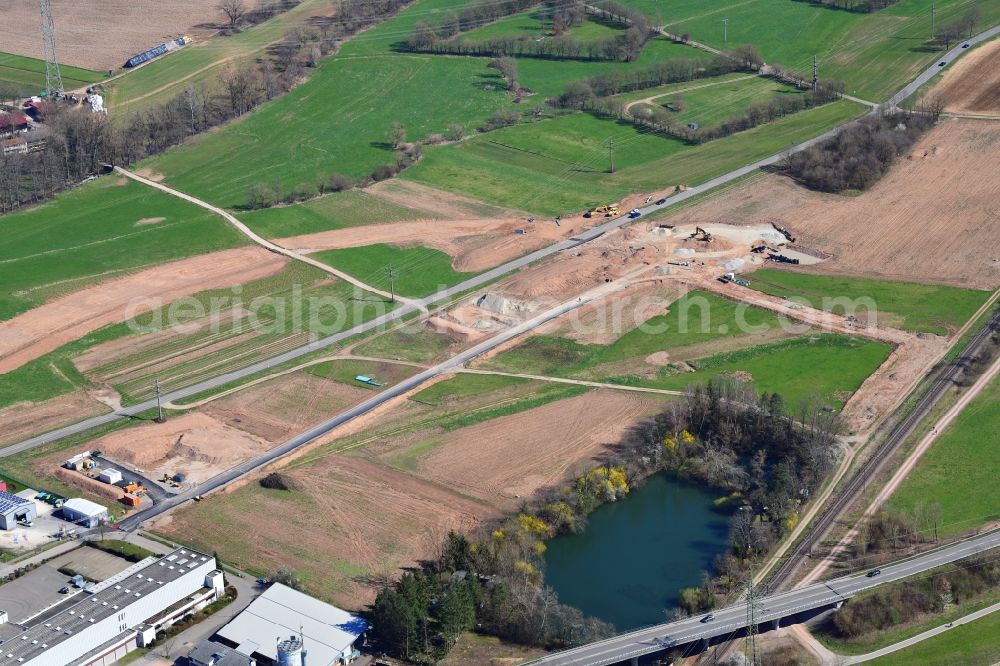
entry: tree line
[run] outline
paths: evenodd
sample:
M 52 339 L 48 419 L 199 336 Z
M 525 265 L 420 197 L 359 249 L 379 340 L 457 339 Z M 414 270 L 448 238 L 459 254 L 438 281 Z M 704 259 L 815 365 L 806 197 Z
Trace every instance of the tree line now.
M 682 110 L 676 99 L 664 105 L 646 105 L 626 111 L 622 100 L 597 98 L 583 109 L 600 116 L 614 118 L 673 137 L 692 144 L 700 144 L 747 130 L 798 112 L 837 100 L 845 85 L 839 82 L 824 82 L 816 88 L 799 95 L 782 95 L 766 101 L 752 104 L 742 112 L 713 127 L 701 127 L 676 120 L 676 114 Z
M 863 13 L 870 13 L 881 10 L 898 3 L 901 0 L 807 0 L 810 4 L 854 12 Z
M 470 3 L 457 14 L 449 12 L 437 23 L 417 22 L 404 47 L 411 51 L 442 54 L 501 57 L 506 56 L 535 57 L 559 59 L 631 61 L 639 57 L 644 46 L 653 35 L 647 20 L 642 13 L 612 0 L 586 5 L 579 1 L 567 3 L 561 0 L 546 0 L 542 15 L 552 22 L 552 36 L 515 35 L 476 40 L 461 38 L 462 33 L 503 17 L 520 12 L 539 3 L 533 0 L 510 0 L 497 4 Z M 592 13 L 602 21 L 625 27 L 622 34 L 599 40 L 581 40 L 565 34 L 572 26 L 581 23 L 586 12 Z
M 716 580 L 707 577 L 701 588 L 683 591 L 681 615 L 707 608 L 745 578 L 753 560 L 763 555 L 781 535 L 796 526 L 800 506 L 816 489 L 834 466 L 838 453 L 835 437 L 842 430 L 839 417 L 816 402 L 804 402 L 792 410 L 778 394 L 758 394 L 747 385 L 719 378 L 688 390 L 684 399 L 671 403 L 659 415 L 635 425 L 607 455 L 602 464 L 563 485 L 542 490 L 534 502 L 525 504 L 517 514 L 485 527 L 470 538 L 451 532 L 428 563 L 381 590 L 371 610 L 378 647 L 396 656 L 422 663 L 443 657 L 460 632 L 476 626 L 487 633 L 524 644 L 546 647 L 566 647 L 595 640 L 612 632 L 613 627 L 562 604 L 544 582 L 543 559 L 548 538 L 585 529 L 588 515 L 604 503 L 622 500 L 650 475 L 663 472 L 724 492 L 719 508 L 732 515 L 731 549 L 716 562 Z
M 895 162 L 899 156 L 908 154 L 914 143 L 934 125 L 937 113 L 916 113 L 904 111 L 895 111 L 867 117 L 842 129 L 837 135 L 805 150 L 788 156 L 783 167 L 786 173 L 811 189 L 827 192 L 840 192 L 851 189 L 865 190 L 879 180 Z
M 978 7 L 974 6 L 965 12 L 962 17 L 952 22 L 946 24 L 937 29 L 934 38 L 934 43 L 946 50 L 963 38 L 972 38 L 977 25 L 981 22 L 981 13 Z
M 927 577 L 907 580 L 893 585 L 883 586 L 864 594 L 853 597 L 835 612 L 830 623 L 835 634 L 844 638 L 855 638 L 886 630 L 917 619 L 929 613 L 939 613 L 952 604 L 965 604 L 973 601 L 992 588 L 1000 585 L 1000 563 L 995 558 L 981 555 Z

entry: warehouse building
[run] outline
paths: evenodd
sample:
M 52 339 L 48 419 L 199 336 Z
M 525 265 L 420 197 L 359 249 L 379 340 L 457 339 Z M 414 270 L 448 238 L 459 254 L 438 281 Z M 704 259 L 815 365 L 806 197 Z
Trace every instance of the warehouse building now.
M 37 507 L 33 501 L 5 491 L 0 491 L 0 527 L 4 530 L 14 529 L 20 523 L 27 523 L 33 521 L 37 516 Z
M 119 470 L 111 468 L 107 468 L 102 470 L 98 478 L 101 481 L 108 484 L 115 484 L 123 480 L 122 474 Z
M 355 646 L 368 628 L 367 622 L 359 617 L 284 585 L 275 583 L 216 634 L 216 641 L 202 643 L 191 656 L 194 664 L 210 664 L 212 657 L 217 655 L 221 664 L 224 657 L 234 664 L 241 656 L 244 664 L 251 658 L 258 664 L 307 664 L 311 666 L 337 666 L 349 663 L 361 655 Z
M 194 613 L 220 597 L 224 589 L 223 574 L 217 570 L 214 557 L 186 549 L 178 549 L 161 558 L 147 558 L 112 577 L 91 587 L 47 613 L 33 626 L 22 627 L 22 631 L 6 638 L 0 645 L 0 665 L 35 666 L 109 666 L 133 649 L 150 644 L 157 634 L 188 614 Z
M 63 519 L 67 521 L 77 523 L 87 527 L 94 527 L 100 524 L 101 520 L 108 520 L 108 511 L 106 507 L 91 501 L 80 498 L 73 498 L 67 500 L 61 507 Z

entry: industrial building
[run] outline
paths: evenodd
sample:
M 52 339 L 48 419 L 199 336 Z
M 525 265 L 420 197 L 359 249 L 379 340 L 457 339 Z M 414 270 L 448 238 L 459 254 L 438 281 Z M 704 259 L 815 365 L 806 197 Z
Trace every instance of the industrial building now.
M 160 558 L 150 557 L 89 588 L 40 616 L 35 624 L 22 627 L 19 633 L 6 635 L 0 647 L 0 665 L 35 666 L 108 666 L 136 647 L 148 645 L 155 639 L 156 634 L 187 615 L 193 613 L 219 598 L 224 589 L 223 573 L 217 570 L 214 557 L 182 548 Z
M 63 519 L 67 521 L 77 523 L 87 527 L 94 527 L 100 524 L 101 520 L 108 520 L 108 512 L 107 508 L 99 504 L 82 498 L 73 498 L 65 501 L 61 507 Z
M 290 666 L 337 666 L 349 663 L 361 655 L 355 646 L 369 627 L 364 619 L 284 585 L 275 583 L 230 622 L 219 630 L 213 640 L 202 642 L 188 657 L 195 666 L 237 666 L 252 663 L 262 666 L 273 664 Z
M 0 491 L 0 527 L 4 530 L 14 529 L 20 523 L 28 523 L 37 518 L 37 507 L 33 501 L 5 491 Z

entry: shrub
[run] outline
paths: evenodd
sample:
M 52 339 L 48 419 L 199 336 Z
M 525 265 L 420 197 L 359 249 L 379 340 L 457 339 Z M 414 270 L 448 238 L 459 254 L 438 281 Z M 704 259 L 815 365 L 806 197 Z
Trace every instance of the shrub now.
M 260 479 L 259 484 L 263 488 L 287 491 L 291 491 L 295 489 L 294 483 L 287 479 L 281 474 L 277 472 L 273 472 Z

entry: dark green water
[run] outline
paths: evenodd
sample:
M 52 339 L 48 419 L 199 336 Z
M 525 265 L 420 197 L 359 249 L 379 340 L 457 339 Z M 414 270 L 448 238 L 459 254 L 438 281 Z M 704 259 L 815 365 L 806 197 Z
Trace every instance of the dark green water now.
M 712 511 L 713 494 L 658 473 L 623 500 L 603 505 L 590 515 L 587 527 L 582 533 L 558 537 L 547 543 L 545 580 L 558 594 L 561 602 L 577 607 L 585 613 L 613 623 L 619 632 L 664 621 L 664 609 L 676 605 L 677 593 L 682 587 L 699 585 L 701 570 L 711 570 L 712 559 L 727 548 L 728 522 L 726 516 Z

